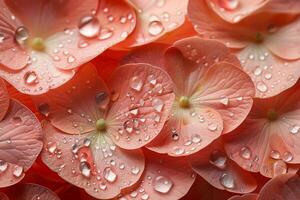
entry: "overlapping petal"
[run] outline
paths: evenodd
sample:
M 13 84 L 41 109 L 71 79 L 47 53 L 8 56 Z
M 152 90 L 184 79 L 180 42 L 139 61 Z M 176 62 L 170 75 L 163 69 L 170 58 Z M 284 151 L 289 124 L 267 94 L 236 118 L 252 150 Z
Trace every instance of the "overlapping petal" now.
M 5 85 L 4 81 L 0 80 L 0 122 L 3 119 L 9 107 L 9 99 L 8 92 Z

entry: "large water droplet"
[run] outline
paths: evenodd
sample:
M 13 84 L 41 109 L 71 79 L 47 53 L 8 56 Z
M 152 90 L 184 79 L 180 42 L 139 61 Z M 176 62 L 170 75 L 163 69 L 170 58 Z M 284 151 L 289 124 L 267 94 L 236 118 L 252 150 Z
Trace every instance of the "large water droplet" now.
M 157 112 L 161 112 L 164 106 L 164 102 L 160 99 L 158 98 L 154 98 L 152 101 L 152 105 L 155 111 L 156 110 Z
M 33 71 L 29 71 L 24 74 L 24 79 L 25 83 L 29 85 L 33 85 L 38 83 L 38 79 L 37 74 Z
M 220 178 L 220 182 L 225 188 L 229 188 L 230 189 L 234 188 L 235 184 L 233 177 L 231 175 L 224 173 Z
M 299 133 L 300 129 L 300 126 L 296 125 L 293 126 L 289 128 L 290 133 L 295 134 Z
M 90 177 L 91 173 L 91 168 L 89 163 L 84 161 L 82 162 L 80 162 L 79 170 L 80 169 L 82 175 L 87 178 Z
M 130 83 L 129 83 L 131 88 L 137 91 L 141 91 L 141 90 L 143 86 L 143 81 L 137 76 L 133 77 L 130 81 Z
M 2 160 L 0 160 L 0 173 L 5 171 L 8 167 L 8 163 L 6 161 Z
M 164 176 L 157 176 L 154 181 L 153 184 L 154 189 L 158 192 L 163 193 L 168 193 L 171 189 L 173 185 L 173 182 L 168 178 Z
M 283 161 L 288 162 L 292 161 L 293 159 L 293 154 L 291 152 L 287 151 L 288 152 L 285 152 L 282 156 Z
M 153 21 L 149 23 L 148 31 L 150 35 L 155 36 L 156 36 L 162 33 L 164 29 L 163 24 L 159 21 Z
M 104 177 L 107 181 L 112 183 L 113 182 L 117 179 L 117 175 L 114 173 L 110 167 L 108 167 L 104 169 Z
M 232 11 L 238 8 L 239 4 L 239 0 L 219 0 L 219 5 L 220 7 L 225 9 L 229 11 Z
M 91 38 L 97 36 L 100 30 L 100 24 L 99 20 L 95 17 L 90 15 L 91 16 L 86 16 L 82 18 L 81 19 L 78 26 L 80 34 L 86 37 Z
M 47 149 L 50 154 L 54 154 L 56 149 L 57 149 L 57 144 L 54 142 L 48 142 L 47 147 Z
M 210 156 L 210 163 L 221 169 L 224 169 L 226 167 L 226 163 L 227 159 L 226 155 L 222 152 L 218 150 L 216 150 L 212 152 Z
M 270 153 L 270 157 L 277 160 L 280 159 L 281 155 L 280 154 L 277 150 L 272 150 Z
M 240 154 L 242 158 L 246 159 L 250 159 L 252 154 L 251 150 L 247 147 L 242 147 L 240 151 Z
M 259 91 L 262 92 L 267 92 L 268 88 L 263 82 L 258 82 L 256 86 Z
M 13 175 L 18 178 L 19 176 L 20 178 L 23 173 L 23 167 L 19 166 L 15 166 L 13 171 Z
M 24 44 L 29 37 L 29 34 L 27 28 L 23 26 L 21 26 L 17 28 L 15 34 L 15 40 L 20 44 Z

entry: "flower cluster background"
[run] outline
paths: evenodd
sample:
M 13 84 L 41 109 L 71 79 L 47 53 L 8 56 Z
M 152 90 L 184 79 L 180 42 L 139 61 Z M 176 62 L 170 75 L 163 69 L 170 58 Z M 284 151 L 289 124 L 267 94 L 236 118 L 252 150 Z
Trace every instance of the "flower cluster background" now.
M 300 0 L 0 0 L 0 200 L 94 200 L 99 199 L 134 200 L 300 200 Z

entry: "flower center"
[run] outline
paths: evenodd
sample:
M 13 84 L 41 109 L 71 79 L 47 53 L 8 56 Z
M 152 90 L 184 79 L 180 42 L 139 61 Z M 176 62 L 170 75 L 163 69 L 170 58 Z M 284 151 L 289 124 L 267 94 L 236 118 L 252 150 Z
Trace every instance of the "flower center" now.
M 43 51 L 45 49 L 45 45 L 44 40 L 40 37 L 37 37 L 33 38 L 30 42 L 30 47 L 35 50 L 38 51 Z
M 102 132 L 106 130 L 107 124 L 106 126 L 106 121 L 102 118 L 100 119 L 98 119 L 96 123 L 96 127 L 98 131 Z
M 267 112 L 267 119 L 270 121 L 275 121 L 278 117 L 278 113 L 274 110 L 276 109 L 269 109 Z
M 185 96 L 181 96 L 179 100 L 179 106 L 182 108 L 188 108 L 190 106 L 190 102 L 189 97 Z
M 255 41 L 258 43 L 262 43 L 264 39 L 264 37 L 262 33 L 258 32 L 257 32 L 255 36 Z

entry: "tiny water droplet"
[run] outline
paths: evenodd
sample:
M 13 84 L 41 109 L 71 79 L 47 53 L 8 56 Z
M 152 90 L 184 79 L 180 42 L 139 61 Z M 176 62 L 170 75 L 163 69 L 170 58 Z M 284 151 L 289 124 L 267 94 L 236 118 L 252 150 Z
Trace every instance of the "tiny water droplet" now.
M 218 125 L 213 123 L 209 124 L 208 125 L 208 129 L 211 131 L 216 131 L 218 127 Z
M 229 98 L 227 97 L 225 97 L 221 99 L 220 102 L 222 104 L 226 106 L 229 104 Z
M 113 182 L 117 179 L 117 175 L 114 173 L 110 167 L 106 167 L 108 168 L 105 168 L 103 174 L 104 172 L 104 177 L 107 181 L 112 183 Z
M 0 173 L 6 171 L 6 170 L 8 167 L 8 163 L 6 161 L 2 160 L 0 160 Z
M 133 167 L 131 170 L 132 174 L 137 175 L 140 171 L 141 170 L 137 167 Z
M 173 150 L 174 154 L 177 155 L 182 155 L 185 151 L 183 148 L 179 147 L 174 147 Z
M 242 158 L 246 159 L 250 159 L 252 154 L 251 150 L 247 147 L 242 147 L 240 151 L 240 154 Z
M 258 82 L 256 86 L 259 91 L 262 92 L 267 92 L 268 88 L 263 82 Z
M 154 180 L 153 186 L 156 191 L 164 194 L 168 193 L 171 189 L 173 185 L 173 183 L 171 179 L 164 176 L 157 176 Z
M 57 149 L 57 144 L 54 142 L 48 142 L 47 147 L 47 149 L 50 154 L 54 154 L 56 149 Z
M 100 32 L 99 37 L 98 35 L 99 40 L 105 40 L 111 38 L 113 35 L 113 31 L 108 29 L 102 29 Z
M 200 143 L 202 140 L 200 135 L 196 134 L 197 135 L 193 135 L 192 138 L 192 142 L 195 143 Z
M 280 159 L 281 155 L 280 154 L 277 150 L 272 150 L 270 153 L 270 157 L 277 160 Z
M 282 156 L 283 161 L 288 162 L 292 161 L 293 159 L 293 154 L 291 152 L 287 151 L 288 152 L 285 152 Z
M 291 134 L 295 134 L 299 133 L 300 129 L 300 126 L 296 125 L 295 125 L 291 127 L 290 126 L 289 130 Z
M 19 176 L 20 178 L 23 173 L 23 167 L 19 166 L 15 166 L 13 171 L 13 175 L 18 178 Z
M 141 91 L 141 90 L 143 86 L 143 81 L 138 76 L 134 76 L 130 81 L 130 83 L 129 83 L 131 88 L 137 91 Z
M 158 98 L 154 98 L 152 101 L 152 106 L 154 109 L 155 110 L 158 112 L 161 112 L 164 106 L 164 102 L 160 99 Z
M 91 168 L 89 163 L 85 161 L 81 162 L 80 161 L 80 165 L 79 168 L 81 172 L 82 175 L 87 178 L 90 177 L 91 173 Z

